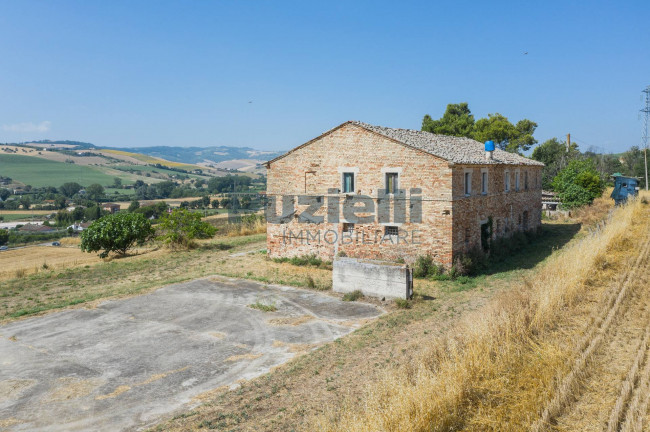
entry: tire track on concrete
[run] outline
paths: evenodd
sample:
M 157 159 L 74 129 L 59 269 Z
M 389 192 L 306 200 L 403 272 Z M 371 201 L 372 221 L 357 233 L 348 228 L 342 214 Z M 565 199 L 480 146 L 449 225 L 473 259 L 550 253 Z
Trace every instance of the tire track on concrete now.
M 633 265 L 627 270 L 625 275 L 615 287 L 607 303 L 609 307 L 599 316 L 578 346 L 581 353 L 575 361 L 571 371 L 567 374 L 558 387 L 554 395 L 544 409 L 540 417 L 531 427 L 531 431 L 540 432 L 546 430 L 551 421 L 555 419 L 573 403 L 572 399 L 579 391 L 579 380 L 585 377 L 587 363 L 602 344 L 606 334 L 619 312 L 626 307 L 625 301 L 628 296 L 630 283 L 639 270 L 641 263 L 646 261 L 650 247 L 650 238 L 647 234 L 643 246 Z

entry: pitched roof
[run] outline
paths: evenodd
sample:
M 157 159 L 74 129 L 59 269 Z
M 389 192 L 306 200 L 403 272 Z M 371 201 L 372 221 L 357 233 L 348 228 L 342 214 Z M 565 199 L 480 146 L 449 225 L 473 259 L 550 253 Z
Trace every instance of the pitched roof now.
M 398 129 L 372 125 L 357 121 L 351 121 L 350 123 L 410 146 L 417 148 L 440 158 L 459 164 L 501 164 L 524 165 L 536 165 L 543 166 L 543 163 L 526 158 L 517 154 L 495 149 L 490 160 L 486 159 L 484 144 L 469 138 L 434 134 L 429 132 L 406 129 Z
M 328 131 L 316 138 L 266 163 L 268 164 L 282 158 L 297 149 L 306 146 L 316 140 L 348 124 L 354 125 L 388 138 L 394 141 L 423 151 L 440 158 L 457 164 L 504 165 L 526 165 L 543 166 L 543 163 L 512 153 L 497 149 L 493 152 L 492 159 L 486 159 L 484 144 L 470 138 L 450 136 L 415 130 L 391 128 L 372 125 L 358 121 L 348 121 Z

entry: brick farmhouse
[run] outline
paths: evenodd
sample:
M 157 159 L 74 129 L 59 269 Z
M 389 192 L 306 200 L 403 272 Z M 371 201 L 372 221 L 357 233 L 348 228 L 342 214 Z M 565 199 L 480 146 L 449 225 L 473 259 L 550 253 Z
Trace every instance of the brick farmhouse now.
M 541 163 L 498 149 L 487 153 L 484 144 L 468 138 L 439 135 L 421 131 L 380 127 L 350 120 L 266 163 L 268 177 L 267 190 L 267 250 L 270 257 L 287 257 L 314 254 L 330 260 L 337 256 L 376 259 L 414 261 L 418 255 L 430 255 L 439 263 L 449 267 L 458 255 L 487 244 L 487 239 L 510 235 L 514 232 L 537 229 L 541 223 Z

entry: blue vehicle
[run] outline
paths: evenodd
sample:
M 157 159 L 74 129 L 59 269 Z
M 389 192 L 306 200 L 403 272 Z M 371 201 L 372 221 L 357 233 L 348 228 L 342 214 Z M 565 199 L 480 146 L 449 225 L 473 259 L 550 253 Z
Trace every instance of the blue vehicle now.
M 634 177 L 628 177 L 624 176 L 619 173 L 617 173 L 612 176 L 614 179 L 614 189 L 610 197 L 615 200 L 615 204 L 618 205 L 625 203 L 630 196 L 634 197 L 638 195 L 639 185 L 639 180 Z

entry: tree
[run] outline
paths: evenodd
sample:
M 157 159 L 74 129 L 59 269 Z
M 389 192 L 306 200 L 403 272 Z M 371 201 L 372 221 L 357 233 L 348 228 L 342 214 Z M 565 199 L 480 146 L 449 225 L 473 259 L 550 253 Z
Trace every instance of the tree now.
M 127 211 L 131 213 L 140 208 L 140 204 L 138 200 L 133 200 L 130 204 Z
M 564 208 L 573 208 L 589 204 L 596 198 L 602 195 L 605 186 L 603 181 L 596 170 L 592 160 L 588 159 L 584 160 L 574 160 L 570 162 L 566 168 L 562 169 L 554 179 L 552 184 L 553 188 L 558 194 Z
M 553 180 L 562 169 L 566 167 L 571 160 L 576 159 L 580 156 L 577 144 L 572 143 L 567 151 L 566 142 L 562 142 L 556 138 L 551 138 L 535 148 L 532 154 L 532 159 L 542 162 L 546 165 L 542 170 L 542 188 L 548 190 L 553 188 L 552 185 Z
M 210 197 L 206 195 L 201 198 L 201 203 L 203 208 L 209 207 L 210 203 Z
M 92 184 L 86 188 L 86 193 L 88 198 L 92 200 L 97 201 L 101 200 L 104 196 L 104 187 L 99 184 Z
M 430 115 L 425 115 L 422 124 L 422 130 L 434 133 L 472 138 L 482 142 L 493 140 L 498 148 L 515 153 L 519 153 L 527 150 L 533 145 L 537 143 L 533 136 L 538 124 L 528 119 L 523 119 L 513 124 L 504 116 L 498 113 L 488 114 L 488 118 L 483 118 L 475 121 L 467 103 L 463 102 L 458 104 L 449 104 L 442 118 L 438 120 L 433 120 Z
M 215 199 L 212 200 L 211 203 L 212 208 L 216 209 L 219 208 L 219 200 L 215 198 Z
M 488 114 L 488 118 L 483 118 L 476 121 L 472 138 L 482 142 L 492 140 L 498 148 L 514 153 L 518 153 L 527 150 L 538 141 L 533 138 L 533 134 L 538 124 L 526 119 L 520 120 L 515 126 L 504 116 L 498 113 L 493 114 Z
M 67 182 L 62 185 L 59 189 L 60 192 L 67 197 L 71 197 L 78 193 L 82 188 L 83 187 L 79 184 L 75 182 Z
M 118 177 L 114 177 L 113 182 L 114 180 L 114 187 L 117 189 L 121 189 L 122 187 L 122 179 Z
M 193 213 L 185 209 L 174 209 L 172 212 L 162 217 L 159 227 L 160 234 L 157 238 L 173 248 L 178 246 L 189 247 L 193 239 L 198 238 L 211 238 L 216 232 L 216 228 L 208 223 L 201 221 L 201 215 L 198 213 Z
M 31 205 L 31 201 L 29 197 L 25 196 L 21 197 L 21 198 L 20 202 L 23 207 L 23 209 L 27 210 L 29 209 Z
M 61 195 L 57 195 L 55 199 L 55 207 L 58 209 L 64 209 L 66 206 L 66 199 L 65 197 Z
M 452 135 L 452 136 L 471 137 L 473 132 L 475 120 L 470 110 L 467 102 L 463 102 L 458 104 L 448 104 L 445 112 L 440 120 L 433 120 L 429 114 L 424 116 L 422 124 L 422 130 L 437 134 Z
M 136 244 L 141 245 L 152 237 L 154 232 L 150 222 L 142 214 L 132 213 L 116 213 L 118 214 L 107 215 L 96 221 L 81 233 L 81 250 L 87 252 L 95 252 L 103 250 L 99 255 L 102 258 L 107 257 L 111 251 L 123 255 Z
M 0 229 L 0 246 L 5 244 L 8 242 L 9 236 L 8 230 L 4 229 Z
M 4 188 L 0 188 L 0 199 L 5 200 L 11 195 L 11 193 L 8 189 Z

